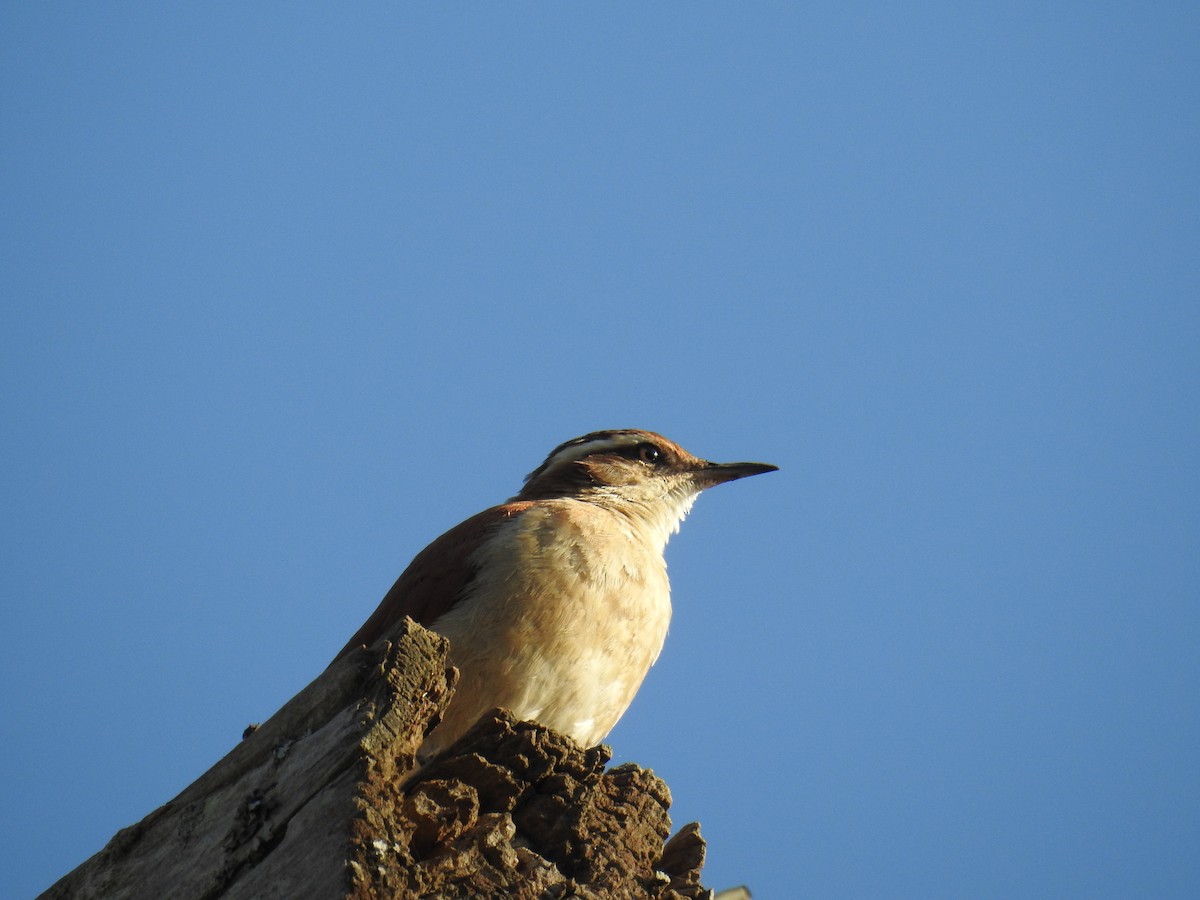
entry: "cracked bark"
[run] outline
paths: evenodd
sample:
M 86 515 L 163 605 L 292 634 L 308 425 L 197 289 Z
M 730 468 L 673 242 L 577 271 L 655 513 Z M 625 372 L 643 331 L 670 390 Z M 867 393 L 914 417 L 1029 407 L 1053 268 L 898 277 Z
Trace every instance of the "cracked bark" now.
M 565 736 L 496 710 L 454 745 L 418 771 L 415 753 L 451 696 L 456 672 L 446 664 L 446 640 L 407 621 L 386 642 L 346 657 L 307 687 L 176 798 L 112 838 L 108 845 L 41 895 L 48 900 L 107 898 L 114 900 L 270 900 L 274 898 L 508 897 L 645 897 L 669 900 L 712 896 L 700 883 L 705 845 L 694 822 L 670 839 L 669 790 L 652 772 L 628 764 L 605 770 L 610 754 L 606 747 L 581 748 Z

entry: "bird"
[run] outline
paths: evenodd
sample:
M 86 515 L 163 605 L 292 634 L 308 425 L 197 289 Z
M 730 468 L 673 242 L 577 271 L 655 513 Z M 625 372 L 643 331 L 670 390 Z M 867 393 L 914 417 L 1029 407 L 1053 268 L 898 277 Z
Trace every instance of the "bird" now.
M 663 550 L 703 490 L 722 483 L 777 470 L 778 466 L 755 462 L 715 463 L 699 458 L 661 435 L 641 428 L 594 431 L 559 444 L 529 476 L 516 496 L 469 518 L 437 538 L 413 559 L 368 619 L 335 657 L 334 662 L 383 638 L 406 616 L 449 639 L 449 662 L 460 671 L 455 692 L 440 721 L 420 746 L 419 758 L 428 759 L 449 746 L 485 714 L 498 707 L 567 735 L 586 748 L 601 743 L 625 712 L 664 645 L 672 608 Z

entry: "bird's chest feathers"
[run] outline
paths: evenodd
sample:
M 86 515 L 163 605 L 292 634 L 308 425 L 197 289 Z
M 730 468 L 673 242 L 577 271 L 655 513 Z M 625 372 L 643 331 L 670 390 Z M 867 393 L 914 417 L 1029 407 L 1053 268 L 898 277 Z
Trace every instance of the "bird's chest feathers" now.
M 544 501 L 505 522 L 470 556 L 474 574 L 462 599 L 433 626 L 450 639 L 450 658 L 462 675 L 448 716 L 456 720 L 445 727 L 457 734 L 493 705 L 505 707 L 523 719 L 534 719 L 589 746 L 601 741 L 626 709 L 664 644 L 671 612 L 662 543 L 643 534 L 621 514 L 571 501 Z
M 618 667 L 628 665 L 649 667 L 660 651 L 670 618 L 669 584 L 660 544 L 619 513 L 571 501 L 550 501 L 530 509 L 503 525 L 472 557 L 476 575 L 464 604 L 473 608 L 481 626 L 494 635 L 504 635 L 513 655 L 535 655 Z

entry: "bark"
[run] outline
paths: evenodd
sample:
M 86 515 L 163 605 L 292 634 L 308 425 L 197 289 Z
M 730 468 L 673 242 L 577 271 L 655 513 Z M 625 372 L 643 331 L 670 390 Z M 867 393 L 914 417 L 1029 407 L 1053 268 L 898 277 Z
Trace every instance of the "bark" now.
M 425 897 L 608 897 L 687 898 L 712 897 L 699 881 L 706 845 L 693 823 L 668 840 L 670 791 L 652 772 L 629 764 L 606 770 L 608 748 L 582 748 L 565 736 L 498 710 L 480 720 L 459 742 L 419 769 L 415 754 L 452 694 L 455 671 L 446 664 L 446 640 L 407 620 L 388 641 L 342 658 L 262 726 L 248 729 L 243 741 L 175 799 L 114 836 L 106 847 L 43 893 L 42 898 L 234 900 Z

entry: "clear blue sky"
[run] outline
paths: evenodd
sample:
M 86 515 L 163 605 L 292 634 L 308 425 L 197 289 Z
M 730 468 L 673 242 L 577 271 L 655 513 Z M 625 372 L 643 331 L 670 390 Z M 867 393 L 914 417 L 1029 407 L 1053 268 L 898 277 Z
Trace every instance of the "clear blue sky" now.
M 751 884 L 758 897 L 1197 897 L 1200 882 L 1200 9 L 1194 3 L 294 5 L 6 4 L 0 15 L 0 294 L 0 522 L 2 769 L 0 896 L 33 895 L 182 789 L 321 671 L 419 548 L 457 520 L 506 497 L 557 442 L 597 427 L 650 427 L 708 458 L 769 460 L 783 471 L 707 493 L 668 550 L 677 611 L 663 656 L 611 740 L 616 759 L 650 766 L 671 784 L 676 824 L 698 819 L 711 843 L 707 884 Z

